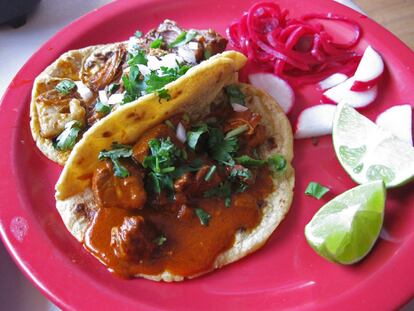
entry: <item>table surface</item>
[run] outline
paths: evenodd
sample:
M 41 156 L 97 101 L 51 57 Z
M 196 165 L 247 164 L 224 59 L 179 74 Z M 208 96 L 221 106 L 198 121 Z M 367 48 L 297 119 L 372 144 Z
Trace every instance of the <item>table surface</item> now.
M 392 32 L 410 47 L 410 48 L 414 50 L 414 0 L 353 0 L 367 15 Z
M 4 26 L 0 26 L 0 98 L 13 77 L 31 55 L 35 51 L 49 38 L 61 28 L 85 13 L 110 2 L 110 0 L 71 0 L 67 1 L 47 0 L 42 0 L 39 6 L 29 19 L 26 25 L 17 29 Z M 42 296 L 33 286 L 19 271 L 0 242 L 0 309 L 21 311 L 28 310 L 34 311 L 47 310 L 60 310 Z M 353 0 L 369 16 L 393 32 L 409 46 L 414 50 L 414 0 Z M 335 0 L 348 5 L 358 10 L 359 8 L 349 0 Z M 414 310 L 414 301 L 400 311 Z

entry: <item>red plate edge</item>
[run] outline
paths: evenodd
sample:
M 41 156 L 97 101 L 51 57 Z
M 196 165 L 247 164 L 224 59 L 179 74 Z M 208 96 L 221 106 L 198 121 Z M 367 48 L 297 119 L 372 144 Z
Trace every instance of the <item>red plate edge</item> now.
M 25 200 L 13 186 L 21 183 L 15 179 L 15 171 L 10 165 L 13 161 L 15 136 L 6 135 L 8 130 L 19 125 L 19 121 L 28 122 L 24 119 L 15 117 L 13 112 L 18 113 L 18 108 L 25 109 L 20 107 L 12 108 L 14 96 L 18 96 L 21 91 L 18 86 L 25 82 L 19 77 L 35 76 L 34 72 L 28 72 L 28 64 L 36 61 L 48 46 L 58 46 L 60 41 L 66 40 L 77 33 L 76 29 L 82 29 L 86 27 L 93 27 L 92 16 L 96 15 L 100 17 L 101 22 L 105 20 L 105 16 L 111 15 L 115 12 L 120 12 L 136 5 L 131 1 L 117 1 L 85 15 L 67 26 L 44 44 L 27 62 L 17 74 L 4 94 L 0 108 L 0 140 L 5 148 L 0 165 L 0 169 L 6 177 L 10 175 L 10 179 L 5 178 L 0 180 L 0 202 L 4 205 L 19 207 Z M 32 280 L 39 289 L 50 299 L 62 308 L 67 309 L 75 308 L 76 303 L 61 295 L 57 297 L 56 292 L 63 292 L 60 290 L 49 290 L 42 280 L 47 274 L 47 267 L 41 271 L 32 271 L 32 267 L 25 254 L 24 249 L 10 232 L 8 223 L 3 220 L 11 217 L 3 207 L 0 211 L 0 230 L 2 239 L 6 247 L 19 267 L 28 278 Z M 407 301 L 414 292 L 414 285 L 412 281 L 414 274 L 414 266 L 406 265 L 389 272 L 388 277 L 384 277 L 384 283 L 392 275 L 399 275 L 399 289 L 404 288 L 408 291 L 392 291 L 393 296 L 383 307 L 394 308 L 398 305 Z M 401 47 L 398 51 L 401 62 L 414 69 L 413 52 L 393 35 L 371 20 L 367 19 L 363 22 L 381 32 L 376 34 L 389 45 L 393 45 Z M 328 3 L 318 0 L 313 3 L 322 3 L 357 19 L 360 15 L 352 10 L 335 3 Z M 411 247 L 405 247 L 401 249 L 406 254 L 406 258 L 410 257 L 409 248 L 413 249 L 414 242 L 411 234 L 411 239 L 407 239 L 406 243 L 409 243 Z M 39 245 L 41 245 L 45 232 L 35 232 L 31 229 L 31 234 L 35 234 Z M 87 284 L 77 283 L 78 293 L 88 289 Z M 382 289 L 381 294 L 378 290 L 378 296 L 387 292 L 386 284 L 379 284 L 378 289 Z M 325 304 L 317 306 L 328 309 L 334 307 L 328 300 Z M 43 249 L 39 249 L 39 253 L 49 254 L 50 250 L 45 244 Z M 18 216 L 31 219 L 35 216 L 22 214 Z M 141 1 L 142 5 L 155 3 L 156 1 Z M 31 89 L 31 80 L 23 87 Z M 24 234 L 24 224 L 20 228 L 22 234 Z M 125 307 L 133 305 L 126 301 Z M 240 12 L 248 7 L 240 8 Z M 77 305 L 78 309 L 83 305 Z M 151 308 L 147 304 L 145 308 Z M 9 111 L 4 111 L 9 107 Z

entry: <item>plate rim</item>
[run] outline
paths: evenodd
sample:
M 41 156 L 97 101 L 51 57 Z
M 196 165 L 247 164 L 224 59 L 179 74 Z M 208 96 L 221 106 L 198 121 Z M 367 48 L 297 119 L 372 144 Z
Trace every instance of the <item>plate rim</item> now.
M 158 2 L 164 2 L 164 0 L 144 0 L 137 3 L 133 1 L 122 1 L 118 0 L 104 5 L 83 15 L 67 25 L 60 30 L 49 39 L 28 59 L 9 84 L 0 100 L 0 125 L 4 120 L 5 111 L 9 106 L 4 104 L 12 100 L 14 91 L 12 87 L 21 81 L 20 77 L 27 71 L 29 66 L 39 57 L 44 53 L 48 46 L 57 41 L 58 37 L 62 37 L 66 32 L 72 32 L 74 28 L 81 29 L 89 24 L 93 24 L 97 22 L 91 22 L 94 16 L 116 15 L 130 7 L 141 6 Z M 56 296 L 55 291 L 45 286 L 41 276 L 30 268 L 30 264 L 25 260 L 25 256 L 16 244 L 16 242 L 11 242 L 16 239 L 8 232 L 6 224 L 2 220 L 4 211 L 0 208 L 0 236 L 6 249 L 20 270 L 45 296 L 62 309 L 72 309 L 75 305 L 73 301 L 66 301 Z M 401 56 L 405 58 L 414 56 L 414 52 L 403 42 L 385 28 L 367 16 L 364 16 L 365 22 L 369 24 L 380 32 L 382 37 L 387 40 L 389 45 L 396 44 L 402 48 L 399 52 Z M 340 3 L 333 2 L 331 5 L 336 8 L 343 14 L 355 18 L 363 16 L 360 13 Z M 7 152 L 0 164 L 0 169 L 8 171 L 11 177 L 14 173 L 12 168 L 5 163 L 10 163 L 4 160 L 13 160 L 12 156 L 14 152 Z M 411 288 L 411 295 L 408 290 L 403 301 L 394 301 L 393 307 L 408 302 L 414 291 L 414 283 Z M 153 307 L 145 304 L 136 305 L 136 307 L 143 307 L 147 309 L 153 309 Z M 14 140 L 12 136 L 5 140 L 9 143 L 3 146 L 13 144 Z M 10 203 L 3 199 L 4 196 L 0 196 L 0 200 L 1 204 Z M 16 206 L 20 206 L 20 198 L 16 196 Z M 5 182 L 0 180 L 0 188 L 6 186 Z M 414 246 L 414 237 L 407 242 Z M 5 139 L 6 134 L 0 133 L 0 139 Z M 329 302 L 321 308 L 329 308 Z M 1 126 L 0 128 L 10 129 L 8 127 Z M 247 8 L 239 8 L 241 12 Z M 4 195 L 4 190 L 0 191 Z M 79 308 L 83 304 L 78 304 Z M 17 195 L 17 188 L 15 190 Z

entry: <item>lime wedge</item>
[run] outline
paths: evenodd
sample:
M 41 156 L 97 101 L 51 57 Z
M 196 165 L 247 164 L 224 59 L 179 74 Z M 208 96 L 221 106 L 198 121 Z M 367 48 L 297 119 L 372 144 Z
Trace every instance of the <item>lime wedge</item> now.
M 355 182 L 361 184 L 375 180 L 383 180 L 387 188 L 395 187 L 406 183 L 414 178 L 414 148 L 408 143 L 395 136 L 390 132 L 377 126 L 377 125 L 359 113 L 353 108 L 343 103 L 338 105 L 335 115 L 333 125 L 333 143 L 336 154 L 339 161 L 345 170 Z
M 321 256 L 333 262 L 344 264 L 351 264 L 360 260 L 368 254 L 378 237 L 380 233 L 383 221 L 386 192 L 383 181 L 374 181 L 369 183 L 358 186 L 349 190 L 338 196 L 326 204 L 317 212 L 309 223 L 305 226 L 305 235 L 308 242 L 313 249 Z

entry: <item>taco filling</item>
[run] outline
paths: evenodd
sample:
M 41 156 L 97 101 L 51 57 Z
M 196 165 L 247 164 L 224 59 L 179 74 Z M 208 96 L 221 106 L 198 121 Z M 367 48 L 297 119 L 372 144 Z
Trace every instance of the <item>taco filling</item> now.
M 274 153 L 261 159 L 258 150 L 264 146 L 274 149 L 275 139 L 269 135 L 261 121 L 262 117 L 259 113 L 251 111 L 245 104 L 245 96 L 237 84 L 226 87 L 210 105 L 208 114 L 203 117 L 196 117 L 180 112 L 148 130 L 134 143 L 127 145 L 113 142 L 112 147 L 99 153 L 99 163 L 92 176 L 92 190 L 97 209 L 84 237 L 84 246 L 112 271 L 124 277 L 139 275 L 158 275 L 165 271 L 185 277 L 197 275 L 212 270 L 218 256 L 233 246 L 237 232 L 248 232 L 260 224 L 263 216 L 262 208 L 268 196 L 275 190 L 274 177 L 283 174 L 288 164 L 282 155 Z
M 186 30 L 179 27 L 173 21 L 165 20 L 158 28 L 151 30 L 144 36 L 138 32 L 126 42 L 98 46 L 84 49 L 85 55 L 78 51 L 73 51 L 82 54 L 80 60 L 75 57 L 70 57 L 57 63 L 59 78 L 51 79 L 45 83 L 45 89 L 34 99 L 34 103 L 39 122 L 39 134 L 42 138 L 52 140 L 54 148 L 59 151 L 71 150 L 79 137 L 85 131 L 97 121 L 109 114 L 120 106 L 136 100 L 142 96 L 154 92 L 159 96 L 159 100 L 167 101 L 172 97 L 164 86 L 182 76 L 192 67 L 213 55 L 223 52 L 228 41 L 212 30 Z

